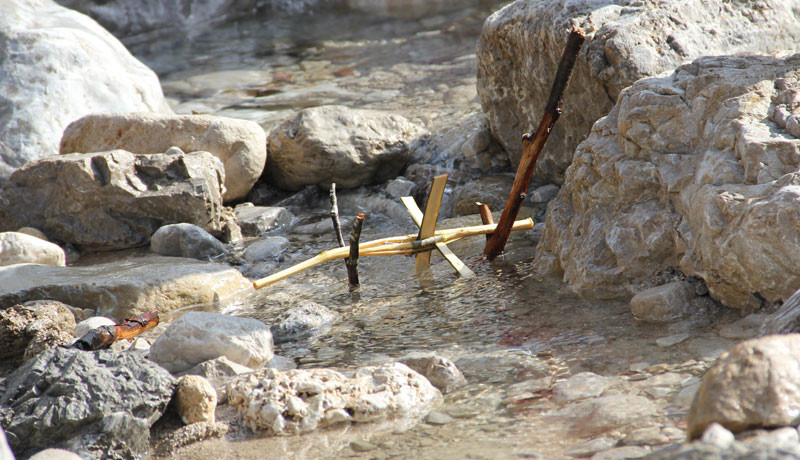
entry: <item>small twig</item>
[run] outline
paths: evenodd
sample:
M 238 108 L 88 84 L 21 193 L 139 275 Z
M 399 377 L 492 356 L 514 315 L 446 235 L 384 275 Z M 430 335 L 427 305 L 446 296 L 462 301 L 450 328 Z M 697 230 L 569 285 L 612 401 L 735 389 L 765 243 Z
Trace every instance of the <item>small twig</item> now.
M 350 237 L 349 257 L 345 261 L 347 269 L 349 283 L 351 288 L 359 287 L 358 269 L 357 271 L 359 252 L 359 243 L 363 222 L 365 218 L 365 214 L 362 212 L 357 215 L 353 223 L 353 228 Z
M 336 192 L 336 188 L 335 183 L 331 183 L 330 195 L 331 209 L 330 213 L 333 224 L 334 232 L 336 236 L 339 247 L 344 247 L 345 244 L 341 230 L 337 201 Z
M 518 214 L 522 204 L 539 156 L 560 113 L 559 105 L 573 68 L 579 51 L 585 39 L 583 30 L 575 27 L 570 34 L 559 64 L 547 104 L 538 127 L 533 137 L 527 133 L 523 135 L 522 139 L 524 147 L 523 155 L 516 174 L 509 197 L 495 231 L 487 242 L 484 251 L 487 259 L 492 260 L 502 252 L 508 239 L 512 226 Z
M 488 205 L 480 202 L 476 202 L 481 220 L 484 225 L 489 224 L 494 224 L 493 215 L 492 217 L 491 211 Z M 491 234 L 487 234 L 485 235 L 487 242 L 490 238 Z

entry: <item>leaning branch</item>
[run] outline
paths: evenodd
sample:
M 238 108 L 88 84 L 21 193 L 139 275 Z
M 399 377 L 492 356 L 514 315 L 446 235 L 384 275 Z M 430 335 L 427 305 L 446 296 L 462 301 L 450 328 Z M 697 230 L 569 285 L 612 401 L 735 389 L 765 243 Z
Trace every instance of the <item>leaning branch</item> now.
M 559 105 L 573 68 L 579 51 L 585 39 L 583 29 L 575 28 L 570 34 L 556 73 L 554 82 L 541 120 L 534 135 L 527 133 L 522 138 L 524 148 L 523 155 L 514 180 L 511 191 L 496 230 L 487 242 L 484 251 L 487 259 L 492 260 L 503 251 L 511 230 L 512 225 L 518 214 L 522 204 L 539 156 L 560 113 Z
M 363 222 L 365 218 L 365 214 L 362 212 L 357 215 L 353 223 L 353 228 L 350 237 L 349 256 L 345 261 L 347 269 L 349 283 L 351 288 L 359 287 L 358 267 L 359 247 L 359 241 Z
M 335 183 L 331 183 L 330 195 L 331 209 L 330 213 L 333 224 L 334 232 L 336 236 L 339 247 L 344 247 L 345 245 L 341 229 L 339 217 L 336 193 L 336 187 Z

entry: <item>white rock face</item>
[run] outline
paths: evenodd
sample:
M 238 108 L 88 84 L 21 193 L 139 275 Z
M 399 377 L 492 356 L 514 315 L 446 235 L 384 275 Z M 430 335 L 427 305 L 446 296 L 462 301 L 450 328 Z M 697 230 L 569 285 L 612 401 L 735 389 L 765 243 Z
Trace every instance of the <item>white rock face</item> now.
M 175 395 L 177 408 L 183 422 L 188 425 L 189 424 L 203 422 L 215 423 L 215 411 L 217 404 L 217 394 L 211 383 L 203 377 L 196 375 L 186 375 L 178 378 L 178 384 Z
M 239 378 L 228 386 L 229 404 L 237 409 L 248 426 L 254 431 L 263 430 L 271 434 L 296 434 L 310 431 L 343 422 L 365 422 L 404 417 L 420 417 L 429 411 L 432 405 L 441 401 L 441 394 L 422 376 L 401 363 L 391 363 L 375 367 L 360 368 L 351 376 L 329 369 L 305 369 L 282 372 L 269 368 Z
M 540 120 L 569 31 L 574 24 L 585 29 L 588 38 L 578 58 L 562 104 L 563 113 L 555 126 L 537 163 L 537 174 L 561 183 L 577 145 L 585 139 L 595 121 L 606 115 L 618 100 L 621 91 L 639 79 L 672 70 L 682 63 L 700 56 L 731 55 L 739 53 L 766 54 L 777 51 L 796 49 L 800 40 L 800 18 L 794 13 L 800 4 L 797 0 L 766 0 L 755 3 L 720 0 L 693 0 L 678 2 L 642 2 L 635 4 L 621 0 L 517 0 L 486 19 L 477 51 L 478 61 L 478 78 L 477 89 L 494 135 L 505 147 L 513 164 L 518 165 L 522 152 L 521 133 L 535 130 Z
M 273 340 L 269 327 L 257 320 L 205 312 L 187 312 L 173 323 L 151 346 L 150 359 L 173 373 L 185 371 L 202 362 L 223 356 L 239 364 L 256 369 L 270 360 L 273 356 Z
M 266 137 L 262 128 L 253 121 L 203 115 L 165 115 L 150 113 L 93 113 L 71 123 L 66 127 L 58 149 L 61 154 L 99 152 L 114 149 L 120 149 L 140 154 L 166 152 L 172 147 L 177 147 L 185 152 L 208 151 L 223 163 L 225 171 L 223 179 L 225 188 L 223 198 L 226 202 L 244 197 L 262 173 L 266 160 Z
M 24 163 L 58 153 L 58 143 L 65 127 L 74 120 L 89 113 L 101 111 L 142 111 L 172 113 L 165 101 L 157 76 L 148 68 L 132 56 L 118 40 L 87 16 L 60 6 L 50 0 L 5 0 L 0 3 L 0 109 L 0 183 Z
M 409 159 L 408 144 L 414 136 L 420 134 L 420 128 L 399 115 L 380 111 L 355 109 L 332 105 L 305 109 L 272 130 L 268 138 L 268 149 L 271 161 L 266 166 L 273 183 L 281 188 L 289 190 L 299 190 L 308 185 L 314 184 L 329 188 L 332 181 L 342 188 L 351 188 L 370 183 L 380 183 L 397 176 Z
M 64 250 L 59 246 L 55 244 L 27 234 L 14 232 L 2 232 L 0 235 L 0 266 L 24 263 L 29 263 L 61 266 L 65 266 L 65 262 L 66 258 Z
M 687 419 L 687 432 L 690 438 L 700 437 L 711 423 L 715 422 L 735 433 L 751 428 L 764 427 L 796 426 L 800 417 L 800 334 L 766 336 L 741 342 L 720 356 L 704 376 L 699 390 L 691 406 Z
M 732 307 L 750 309 L 761 307 L 762 298 L 772 302 L 787 299 L 800 285 L 796 262 L 800 256 L 800 172 L 800 140 L 789 134 L 783 126 L 800 114 L 800 54 L 782 59 L 767 57 L 705 57 L 677 69 L 672 75 L 642 79 L 620 94 L 619 101 L 609 115 L 596 123 L 589 138 L 579 147 L 556 199 L 551 202 L 536 256 L 538 269 L 562 272 L 565 281 L 579 290 L 630 296 L 633 281 L 644 279 L 667 267 L 677 267 L 685 274 L 703 278 L 712 297 Z

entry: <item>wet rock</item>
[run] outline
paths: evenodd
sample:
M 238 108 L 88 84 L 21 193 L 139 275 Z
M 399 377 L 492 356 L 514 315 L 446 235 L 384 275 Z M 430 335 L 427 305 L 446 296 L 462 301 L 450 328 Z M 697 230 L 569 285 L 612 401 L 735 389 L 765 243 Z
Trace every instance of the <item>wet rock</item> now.
M 675 334 L 670 336 L 662 337 L 656 340 L 657 346 L 664 348 L 672 346 L 687 340 L 691 336 L 687 333 L 681 333 Z
M 385 190 L 388 195 L 395 198 L 399 198 L 405 196 L 410 196 L 416 185 L 415 183 L 409 180 L 404 177 L 400 176 L 388 182 L 385 187 Z
M 691 301 L 694 296 L 694 288 L 690 283 L 683 281 L 676 281 L 641 291 L 632 298 L 630 302 L 632 312 L 637 319 L 652 322 L 670 322 L 685 316 L 689 314 L 691 307 Z
M 240 206 L 235 207 L 236 220 L 242 230 L 243 235 L 250 236 L 257 236 L 265 232 L 290 225 L 294 217 L 291 212 L 282 207 L 258 206 Z
M 438 389 L 445 394 L 467 383 L 465 377 L 454 363 L 448 359 L 434 354 L 423 353 L 403 357 L 399 361 L 424 376 Z
M 713 422 L 707 426 L 703 433 L 701 438 L 702 442 L 713 445 L 722 449 L 729 447 L 735 442 L 735 437 L 730 431 L 718 423 Z
M 165 370 L 154 364 L 128 353 L 119 353 L 108 350 L 88 352 L 73 349 L 58 348 L 48 350 L 16 370 L 8 379 L 5 391 L 0 399 L 0 418 L 9 436 L 9 442 L 18 455 L 25 456 L 48 447 L 64 448 L 90 458 L 119 458 L 130 459 L 144 454 L 149 444 L 149 428 L 163 413 L 173 393 L 175 381 Z
M 60 155 L 33 162 L 16 171 L 2 190 L 3 198 L 0 202 L 0 227 L 8 229 L 29 226 L 40 228 L 54 239 L 97 250 L 108 250 L 134 247 L 147 244 L 152 234 L 162 225 L 182 222 L 196 224 L 213 233 L 221 230 L 222 182 L 224 175 L 221 163 L 207 152 L 172 155 L 159 154 L 137 155 L 121 150 L 100 153 Z
M 184 257 L 205 260 L 212 259 L 226 253 L 226 248 L 219 240 L 197 225 L 184 223 L 166 225 L 160 228 L 151 236 L 151 251 L 166 256 Z
M 175 396 L 178 412 L 185 425 L 202 422 L 215 423 L 215 412 L 217 404 L 217 394 L 214 388 L 210 382 L 204 378 L 198 375 L 184 375 L 178 379 Z
M 219 181 L 224 184 L 223 200 L 227 202 L 245 197 L 263 171 L 266 160 L 266 137 L 262 128 L 253 121 L 203 115 L 180 115 L 172 116 L 149 113 L 95 113 L 81 118 L 71 123 L 64 132 L 60 145 L 60 154 L 99 152 L 114 149 L 120 149 L 139 154 L 165 152 L 172 147 L 177 147 L 184 152 L 208 152 L 221 161 L 224 167 L 224 172 Z
M 441 400 L 441 394 L 422 376 L 401 363 L 390 363 L 375 367 L 362 367 L 350 376 L 328 369 L 300 369 L 282 372 L 267 368 L 242 377 L 231 383 L 228 390 L 230 405 L 235 407 L 251 430 L 263 430 L 271 434 L 297 434 L 344 422 L 368 422 L 396 418 L 418 418 Z
M 472 354 L 457 359 L 455 363 L 468 381 L 478 381 L 486 383 L 514 383 L 522 379 L 544 378 L 550 376 L 549 367 L 546 362 L 528 353 L 521 351 L 498 351 Z
M 537 165 L 537 174 L 560 183 L 577 145 L 588 136 L 595 121 L 606 115 L 620 98 L 620 92 L 642 78 L 673 69 L 686 60 L 708 55 L 728 55 L 740 53 L 764 54 L 794 48 L 800 40 L 799 21 L 791 12 L 793 4 L 774 0 L 762 2 L 758 7 L 743 3 L 731 5 L 721 0 L 692 3 L 691 9 L 675 3 L 654 8 L 617 1 L 597 3 L 574 0 L 525 0 L 514 2 L 488 18 L 485 22 L 478 47 L 478 93 L 494 134 L 507 151 L 513 164 L 518 165 L 522 152 L 520 134 L 538 125 L 569 30 L 574 25 L 584 28 L 588 37 L 578 58 L 562 103 L 563 114 L 551 133 Z
M 555 401 L 568 402 L 587 398 L 600 396 L 611 383 L 611 379 L 589 372 L 583 372 L 574 375 L 563 381 L 557 383 L 553 388 L 553 398 Z
M 145 111 L 172 113 L 164 99 L 158 78 L 152 71 L 132 56 L 118 40 L 92 20 L 82 14 L 61 7 L 49 0 L 40 0 L 34 3 L 22 0 L 7 0 L 0 5 L 0 92 L 5 99 L 0 112 L 0 183 L 7 179 L 13 171 L 27 162 L 57 154 L 59 140 L 64 129 L 71 121 L 88 113 L 102 111 Z
M 0 266 L 22 263 L 30 263 L 63 266 L 65 265 L 66 256 L 64 250 L 59 246 L 37 237 L 22 233 L 14 232 L 2 232 L 0 235 Z
M 252 372 L 253 369 L 232 361 L 225 356 L 221 356 L 210 360 L 199 363 L 190 369 L 180 374 L 183 375 L 193 375 L 203 377 L 212 385 L 216 392 L 217 402 L 223 405 L 227 400 L 227 383 L 234 377 L 246 373 Z M 279 356 L 274 356 L 269 362 L 270 363 Z
M 226 265 L 181 258 L 149 255 L 123 259 L 113 262 L 88 266 L 72 267 L 56 267 L 41 265 L 21 265 L 0 267 L 0 308 L 35 299 L 45 298 L 58 300 L 74 307 L 94 310 L 96 315 L 118 319 L 131 318 L 155 308 L 164 313 L 185 306 L 201 304 L 217 305 L 235 293 L 251 289 L 253 284 L 236 270 Z
M 273 341 L 269 328 L 261 322 L 253 319 L 203 312 L 193 311 L 185 314 L 178 319 L 152 344 L 149 358 L 171 372 L 176 373 L 185 371 L 202 362 L 223 356 L 239 364 L 255 369 L 269 361 L 273 355 Z
M 51 448 L 40 451 L 28 459 L 31 460 L 82 460 L 82 458 L 76 454 L 72 452 L 62 449 L 55 449 Z
M 513 182 L 513 176 L 504 174 L 502 175 L 494 175 L 481 177 L 471 182 L 459 186 L 454 190 L 452 199 L 454 204 L 453 213 L 456 216 L 477 214 L 478 211 L 475 203 L 479 202 L 487 204 L 491 210 L 500 211 L 504 208 L 507 200 L 509 191 Z
M 719 331 L 719 335 L 724 338 L 735 340 L 748 339 L 759 335 L 760 328 L 767 318 L 768 315 L 763 313 L 753 313 L 730 324 L 721 327 Z
M 265 261 L 272 260 L 277 261 L 280 255 L 290 247 L 290 243 L 287 238 L 278 236 L 263 238 L 250 244 L 246 249 L 244 253 L 244 258 L 251 262 Z
M 614 438 L 602 436 L 591 440 L 571 447 L 566 450 L 565 454 L 574 457 L 582 458 L 585 457 L 589 457 L 596 453 L 608 450 L 616 445 L 618 441 Z
M 571 419 L 575 430 L 582 435 L 594 435 L 637 424 L 641 424 L 657 414 L 657 406 L 647 398 L 640 396 L 623 394 L 605 396 L 571 404 L 563 409 L 557 414 Z
M 156 452 L 162 455 L 171 455 L 178 449 L 184 446 L 207 439 L 214 438 L 218 438 L 224 436 L 229 430 L 228 424 L 219 422 L 215 423 L 199 422 L 181 427 L 169 433 L 159 441 L 155 448 Z
M 322 333 L 326 327 L 334 323 L 338 317 L 336 313 L 324 306 L 314 302 L 305 302 L 298 306 L 291 308 L 280 315 L 271 329 L 275 343 L 278 344 L 305 338 Z
M 786 299 L 800 286 L 800 280 L 787 276 L 800 252 L 800 245 L 793 244 L 795 221 L 800 220 L 800 210 L 795 205 L 798 157 L 783 152 L 794 152 L 800 141 L 787 135 L 770 120 L 771 107 L 786 106 L 799 87 L 800 54 L 782 59 L 767 57 L 704 57 L 678 68 L 672 75 L 642 79 L 623 92 L 613 110 L 596 124 L 589 138 L 579 146 L 557 199 L 551 202 L 535 260 L 538 269 L 563 273 L 564 280 L 578 290 L 627 294 L 633 281 L 647 279 L 667 267 L 677 267 L 688 276 L 702 276 L 712 297 L 731 307 L 753 310 L 765 302 Z
M 764 320 L 759 330 L 759 336 L 800 332 L 800 289 L 788 298 L 778 310 L 768 315 Z
M 353 109 L 342 106 L 323 106 L 303 110 L 271 131 L 268 140 L 269 162 L 266 169 L 273 183 L 286 190 L 301 190 L 304 186 L 316 184 L 328 189 L 332 181 L 342 188 L 351 188 L 370 183 L 380 183 L 397 176 L 409 160 L 408 143 L 421 129 L 399 115 L 377 111 Z
M 698 438 L 711 423 L 716 422 L 735 433 L 754 427 L 795 426 L 800 418 L 800 367 L 798 360 L 800 353 L 800 334 L 792 334 L 780 336 L 768 336 L 741 342 L 720 356 L 704 375 L 702 383 L 688 414 L 687 429 L 690 438 Z
M 29 302 L 0 310 L 0 348 L 5 360 L 11 361 L 31 359 L 47 349 L 71 343 L 73 337 L 72 333 L 75 328 L 75 317 L 68 307 L 60 302 L 43 300 Z

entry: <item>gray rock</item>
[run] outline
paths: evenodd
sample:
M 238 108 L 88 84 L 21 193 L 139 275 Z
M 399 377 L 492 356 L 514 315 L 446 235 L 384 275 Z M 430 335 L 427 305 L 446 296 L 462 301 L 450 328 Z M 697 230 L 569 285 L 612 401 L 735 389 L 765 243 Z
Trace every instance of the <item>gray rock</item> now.
M 424 376 L 438 389 L 445 394 L 467 383 L 466 379 L 456 365 L 448 359 L 434 354 L 425 353 L 423 354 L 413 354 L 403 357 L 399 361 Z
M 235 209 L 236 221 L 241 228 L 243 235 L 250 236 L 257 236 L 265 232 L 290 225 L 294 217 L 291 212 L 282 207 L 256 206 L 237 206 Z
M 687 333 L 680 333 L 664 337 L 658 338 L 656 341 L 657 346 L 664 348 L 672 346 L 687 340 L 691 336 Z
M 367 441 L 357 441 L 359 440 L 350 442 L 350 448 L 355 452 L 368 452 L 374 450 L 378 448 L 378 446 L 374 444 Z
M 336 313 L 324 306 L 314 302 L 309 301 L 288 310 L 283 313 L 277 318 L 276 323 L 271 328 L 272 334 L 276 344 L 278 344 L 309 337 L 324 332 L 324 328 L 334 323 L 338 317 Z
M 798 290 L 788 298 L 777 311 L 768 315 L 764 320 L 758 331 L 759 336 L 778 334 L 784 334 L 796 332 L 800 332 L 800 290 Z
M 0 6 L 0 90 L 4 100 L 0 108 L 0 183 L 7 179 L 13 171 L 27 162 L 57 154 L 59 139 L 68 123 L 88 113 L 104 111 L 144 111 L 172 113 L 165 101 L 157 75 L 132 56 L 118 40 L 88 17 L 60 6 L 49 0 L 41 0 L 34 3 L 24 0 L 4 0 Z
M 82 458 L 76 454 L 72 452 L 62 449 L 56 449 L 50 448 L 40 451 L 28 459 L 31 460 L 82 460 Z
M 56 301 L 33 301 L 0 310 L 0 348 L 6 361 L 11 362 L 30 359 L 47 349 L 71 343 L 73 337 L 72 332 L 75 328 L 75 317 L 66 304 Z
M 246 373 L 253 372 L 253 369 L 232 361 L 225 356 L 222 356 L 206 361 L 200 363 L 188 370 L 178 375 L 194 375 L 203 377 L 212 385 L 216 392 L 218 404 L 223 404 L 227 402 L 227 385 L 233 377 Z M 270 362 L 279 357 L 275 355 Z
M 221 230 L 222 186 L 224 174 L 221 162 L 206 152 L 178 155 L 137 155 L 121 150 L 100 153 L 59 155 L 31 163 L 16 171 L 3 188 L 0 203 L 0 229 L 12 229 L 24 226 L 40 228 L 54 239 L 97 250 L 120 249 L 146 245 L 154 231 L 165 224 L 185 222 L 199 225 L 213 234 Z
M 764 300 L 774 302 L 788 298 L 800 285 L 800 278 L 788 275 L 800 253 L 800 245 L 790 243 L 796 235 L 794 221 L 800 221 L 800 209 L 792 204 L 797 193 L 798 159 L 783 153 L 796 151 L 799 140 L 782 133 L 782 127 L 769 120 L 771 107 L 791 105 L 799 86 L 800 54 L 782 59 L 767 57 L 704 57 L 677 69 L 673 74 L 639 80 L 620 95 L 618 102 L 608 116 L 598 121 L 588 139 L 579 146 L 558 197 L 550 203 L 542 236 L 536 251 L 536 268 L 563 274 L 564 280 L 577 290 L 628 295 L 637 281 L 646 280 L 667 267 L 677 267 L 688 276 L 702 277 L 712 297 L 729 306 L 749 310 L 760 308 Z
M 223 356 L 239 364 L 256 369 L 267 363 L 273 357 L 273 341 L 269 328 L 261 322 L 257 320 L 206 312 L 192 311 L 183 315 L 170 325 L 167 329 L 151 346 L 149 358 L 171 372 L 176 373 L 185 371 L 200 363 Z
M 553 388 L 553 398 L 555 401 L 566 402 L 593 397 L 600 396 L 611 383 L 611 379 L 589 372 L 582 372 L 572 376 L 565 380 L 557 383 Z
M 654 452 L 644 458 L 651 460 L 748 460 L 756 458 L 760 460 L 800 460 L 800 445 L 795 444 L 769 445 L 765 446 L 756 444 L 752 445 L 747 443 L 737 442 L 726 448 L 721 448 L 712 444 L 697 441 L 683 444 L 676 443 Z
M 274 260 L 278 260 L 279 256 L 289 248 L 290 243 L 287 238 L 280 236 L 274 236 L 272 237 L 266 237 L 252 243 L 247 247 L 244 253 L 244 258 L 251 262 L 256 262 Z
M 650 322 L 669 322 L 687 316 L 691 310 L 691 301 L 695 296 L 693 284 L 683 281 L 675 281 L 663 285 L 644 290 L 636 294 L 630 301 L 632 313 L 638 319 Z
M 332 181 L 342 188 L 351 188 L 366 184 L 383 182 L 396 176 L 409 160 L 408 143 L 414 136 L 420 133 L 420 128 L 399 115 L 379 111 L 352 109 L 342 106 L 323 106 L 303 110 L 271 131 L 267 141 L 270 160 L 266 168 L 273 184 L 288 190 L 301 190 L 304 186 L 316 184 L 328 189 Z
M 705 443 L 711 444 L 722 449 L 729 447 L 735 442 L 735 435 L 718 423 L 713 422 L 707 426 L 702 435 L 701 440 Z
M 8 435 L 11 446 L 22 457 L 48 447 L 60 447 L 89 457 L 132 459 L 145 453 L 149 443 L 149 428 L 162 414 L 173 393 L 175 381 L 164 369 L 132 354 L 109 351 L 85 352 L 73 349 L 59 348 L 46 351 L 16 370 L 8 379 L 5 392 L 0 399 L 0 417 Z
M 58 300 L 74 307 L 94 310 L 96 315 L 118 319 L 131 318 L 151 310 L 156 306 L 160 312 L 167 312 L 190 305 L 219 305 L 234 294 L 252 289 L 252 283 L 238 271 L 226 265 L 181 258 L 150 255 L 143 257 L 134 257 L 96 265 L 73 267 L 57 267 L 42 265 L 20 265 L 0 267 L 0 308 L 32 300 L 44 298 Z
M 22 263 L 31 263 L 64 266 L 66 258 L 65 252 L 60 246 L 30 235 L 18 232 L 2 232 L 0 235 L 0 266 Z
M 436 411 L 430 411 L 423 419 L 425 422 L 431 425 L 445 425 L 453 422 L 453 418 L 446 414 L 442 412 Z
M 99 152 L 115 149 L 120 149 L 139 154 L 164 153 L 174 145 L 185 152 L 206 151 L 223 162 L 224 175 L 219 176 L 219 182 L 224 184 L 223 200 L 227 202 L 245 197 L 263 171 L 266 160 L 266 137 L 262 128 L 253 121 L 205 115 L 162 115 L 151 113 L 95 113 L 81 118 L 71 123 L 64 131 L 59 150 L 61 154 Z
M 571 420 L 576 432 L 587 436 L 596 435 L 635 424 L 642 424 L 648 421 L 657 414 L 658 410 L 655 404 L 644 396 L 624 395 L 611 395 L 590 399 L 565 406 L 558 414 Z
M 720 0 L 690 2 L 690 7 L 677 3 L 662 4 L 657 8 L 623 1 L 547 0 L 517 0 L 486 19 L 477 50 L 478 64 L 477 90 L 494 135 L 505 148 L 513 164 L 518 165 L 522 151 L 521 134 L 535 129 L 539 122 L 569 30 L 573 25 L 584 28 L 588 38 L 578 58 L 562 104 L 563 112 L 552 132 L 537 164 L 537 174 L 560 183 L 577 145 L 585 139 L 595 121 L 606 115 L 619 98 L 621 91 L 643 77 L 653 76 L 675 68 L 685 60 L 707 55 L 762 54 L 796 48 L 800 40 L 800 21 L 792 12 L 797 5 L 794 1 L 768 0 L 755 5 L 748 3 L 730 3 Z
M 4 430 L 2 426 L 0 426 L 0 459 L 5 460 L 15 460 L 15 458 L 8 443 Z
M 612 460 L 635 459 L 645 457 L 651 450 L 651 448 L 646 446 L 624 446 L 597 453 L 590 458 L 593 460 Z
M 724 338 L 735 340 L 749 339 L 759 335 L 760 329 L 769 315 L 762 313 L 753 313 L 730 324 L 721 327 L 719 331 L 719 335 Z
M 574 446 L 569 447 L 565 452 L 566 455 L 580 458 L 583 457 L 589 457 L 599 452 L 608 450 L 614 447 L 618 441 L 612 437 L 603 436 L 596 438 Z
M 401 176 L 391 180 L 387 183 L 385 187 L 386 193 L 390 196 L 395 198 L 399 198 L 403 196 L 410 196 L 416 185 L 415 183 Z
M 504 351 L 476 353 L 461 357 L 455 361 L 456 366 L 463 374 L 468 381 L 478 381 L 486 383 L 517 383 L 516 375 L 524 375 L 529 379 L 543 378 L 551 375 L 547 362 L 523 351 Z
M 73 335 L 77 338 L 82 337 L 91 331 L 98 328 L 102 326 L 112 326 L 116 324 L 116 322 L 110 318 L 97 316 L 94 316 L 79 322 L 75 327 Z
M 559 186 L 552 184 L 548 184 L 537 188 L 531 193 L 530 200 L 536 203 L 542 203 L 549 202 L 557 196 L 559 190 Z
M 226 253 L 226 248 L 219 240 L 197 225 L 184 223 L 166 225 L 160 228 L 151 236 L 151 251 L 166 256 L 184 257 L 205 260 L 217 257 Z
M 711 423 L 716 422 L 735 433 L 755 427 L 795 426 L 800 417 L 800 333 L 780 336 L 767 336 L 742 342 L 721 355 L 705 374 L 698 392 L 690 408 L 687 419 L 687 431 L 690 438 L 699 437 Z
M 466 215 L 473 215 L 479 213 L 475 203 L 479 202 L 487 204 L 492 211 L 502 211 L 505 206 L 511 186 L 513 182 L 513 176 L 505 174 L 499 174 L 481 177 L 473 181 L 459 186 L 454 190 L 452 199 L 454 204 L 453 214 L 457 216 Z

